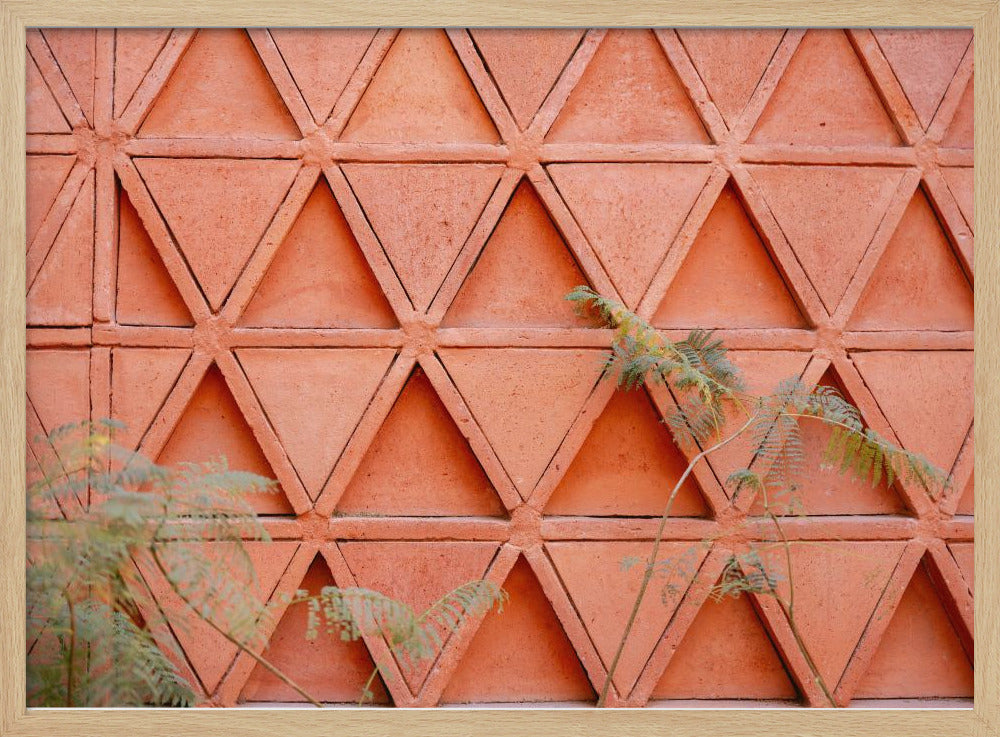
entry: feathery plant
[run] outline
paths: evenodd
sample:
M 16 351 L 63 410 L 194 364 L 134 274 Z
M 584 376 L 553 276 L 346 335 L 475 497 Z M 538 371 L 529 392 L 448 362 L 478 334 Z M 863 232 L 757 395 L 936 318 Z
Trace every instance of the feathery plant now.
M 640 587 L 597 704 L 606 704 L 612 680 L 652 578 L 665 570 L 689 569 L 690 563 L 657 560 L 672 502 L 699 461 L 740 438 L 749 439 L 753 449 L 748 467 L 734 471 L 726 481 L 734 501 L 743 493 L 756 493 L 775 532 L 775 542 L 784 552 L 784 571 L 772 570 L 756 548 L 730 558 L 710 596 L 717 599 L 749 593 L 773 597 L 785 615 L 797 645 L 816 684 L 832 706 L 836 702 L 809 652 L 796 623 L 791 548 L 778 516 L 795 506 L 798 481 L 806 470 L 806 456 L 801 430 L 802 422 L 818 422 L 831 430 L 822 464 L 874 485 L 899 481 L 922 489 L 934 499 L 950 485 L 950 477 L 922 456 L 898 447 L 864 425 L 860 412 L 835 389 L 824 385 L 810 389 L 796 377 L 781 382 L 772 394 L 756 395 L 748 392 L 738 368 L 727 358 L 727 348 L 707 330 L 693 330 L 684 340 L 672 341 L 622 304 L 581 285 L 566 295 L 580 314 L 595 316 L 614 333 L 604 376 L 616 378 L 619 387 L 629 390 L 648 382 L 664 383 L 674 398 L 677 406 L 664 418 L 678 446 L 689 451 L 690 462 L 670 492 L 644 571 Z M 623 561 L 624 568 L 640 561 Z
M 276 609 L 298 604 L 310 607 L 308 639 L 318 637 L 320 628 L 348 642 L 364 636 L 384 636 L 396 658 L 411 664 L 436 655 L 448 634 L 464 621 L 503 606 L 507 594 L 491 581 L 473 581 L 456 588 L 420 615 L 395 599 L 367 589 L 326 587 L 316 596 L 303 591 L 264 605 L 255 594 L 258 579 L 245 542 L 270 540 L 246 495 L 276 491 L 276 482 L 254 474 L 228 469 L 224 461 L 165 468 L 113 442 L 122 424 L 104 420 L 65 425 L 43 438 L 41 457 L 27 491 L 28 548 L 27 585 L 27 699 L 31 706 L 192 706 L 198 697 L 174 664 L 184 660 L 173 636 L 154 638 L 154 634 L 188 626 L 184 617 L 168 617 L 142 581 L 144 569 L 160 576 L 191 612 L 315 706 L 321 703 L 259 653 L 267 646 L 261 633 Z M 361 702 L 368 696 L 377 668 L 362 691 Z

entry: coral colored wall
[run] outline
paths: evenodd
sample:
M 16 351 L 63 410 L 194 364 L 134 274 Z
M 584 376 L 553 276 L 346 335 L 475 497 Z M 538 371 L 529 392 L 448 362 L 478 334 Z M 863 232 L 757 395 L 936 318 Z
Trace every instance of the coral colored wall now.
M 304 615 L 292 611 L 269 633 L 268 656 L 325 701 L 353 701 L 374 659 L 387 666 L 376 699 L 404 706 L 462 702 L 593 702 L 625 620 L 640 570 L 619 571 L 622 557 L 645 554 L 668 490 L 687 462 L 659 420 L 671 398 L 658 388 L 618 394 L 597 378 L 609 335 L 576 318 L 561 297 L 580 282 L 616 295 L 664 329 L 718 328 L 754 387 L 767 390 L 787 375 L 838 386 L 859 406 L 870 426 L 955 472 L 954 491 L 934 502 L 904 484 L 868 488 L 822 472 L 803 483 L 801 514 L 790 520 L 798 615 L 810 651 L 840 699 L 969 697 L 972 690 L 972 47 L 966 31 L 575 31 L 54 30 L 28 33 L 28 418 L 30 435 L 82 417 L 111 415 L 129 424 L 126 443 L 167 464 L 224 454 L 233 466 L 276 476 L 283 493 L 256 501 L 277 543 L 251 545 L 264 597 L 333 583 L 378 588 L 422 607 L 459 582 L 486 575 L 512 594 L 508 611 L 460 630 L 434 665 L 410 670 L 395 664 L 383 643 L 304 642 Z M 740 446 L 697 468 L 667 526 L 667 554 L 680 555 L 704 538 L 668 596 L 648 599 L 616 677 L 621 703 L 636 705 L 694 699 L 822 701 L 772 600 L 705 600 L 729 554 L 767 533 L 755 499 L 730 500 L 719 480 L 747 457 Z M 293 700 L 297 696 L 198 625 L 177 629 L 188 673 L 212 705 Z M 147 572 L 146 584 L 170 608 L 162 582 Z M 813 433 L 806 444 L 816 459 L 824 438 Z

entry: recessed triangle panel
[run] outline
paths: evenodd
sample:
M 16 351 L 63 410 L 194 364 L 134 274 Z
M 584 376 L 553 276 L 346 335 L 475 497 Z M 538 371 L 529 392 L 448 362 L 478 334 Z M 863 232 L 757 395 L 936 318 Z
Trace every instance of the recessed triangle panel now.
M 588 283 L 532 186 L 526 181 L 521 182 L 443 321 L 442 327 L 585 327 L 590 323 L 575 313 L 565 295 L 576 286 Z
M 545 139 L 550 142 L 625 143 L 650 142 L 685 142 L 708 143 L 710 139 L 687 93 L 653 32 L 646 29 L 618 29 L 608 31 Z
M 381 289 L 325 179 L 320 179 L 274 258 L 240 320 L 241 324 L 254 327 L 321 328 L 393 328 L 399 325 Z
M 852 358 L 883 413 L 906 449 L 923 455 L 943 470 L 950 471 L 972 422 L 973 412 L 973 351 L 873 351 L 852 354 Z
M 124 28 L 115 30 L 114 104 L 114 114 L 117 118 L 122 114 L 170 36 L 170 29 L 147 28 Z
M 42 222 L 51 208 L 75 161 L 75 156 L 27 155 L 26 160 L 26 225 L 27 245 L 32 242 Z
M 200 463 L 224 458 L 229 469 L 247 471 L 272 479 L 276 476 L 218 367 L 214 363 L 208 370 L 191 398 L 157 459 L 157 464 L 175 466 L 181 463 Z M 274 492 L 262 492 L 244 496 L 259 514 L 291 514 L 292 509 L 284 493 L 279 490 Z
M 26 394 L 41 422 L 43 432 L 47 434 L 65 424 L 82 422 L 90 419 L 90 354 L 89 350 L 69 349 L 29 349 L 26 354 Z
M 547 503 L 545 513 L 551 515 L 625 516 L 660 516 L 675 485 L 687 467 L 688 461 L 676 446 L 670 433 L 658 415 L 645 389 L 616 391 L 598 419 Z M 690 475 L 682 486 L 672 505 L 671 517 L 707 516 L 708 510 L 696 482 Z
M 828 687 L 833 691 L 842 676 L 902 554 L 905 542 L 873 542 L 803 541 L 791 543 L 790 550 L 795 596 L 794 617 L 806 648 Z M 778 592 L 787 602 L 789 594 L 789 578 L 786 554 L 781 545 L 762 546 L 760 553 L 769 574 L 779 577 Z
M 209 696 L 214 692 L 238 653 L 238 647 L 227 640 L 189 607 L 183 601 L 171 584 L 163 577 L 153 562 L 147 559 L 138 559 L 137 563 L 157 602 L 173 625 L 172 630 Z M 247 587 L 263 603 L 267 602 L 298 546 L 295 542 L 262 542 L 248 541 L 242 543 L 243 553 L 239 553 L 235 545 L 224 543 L 205 543 L 209 557 L 217 558 L 219 566 L 228 568 L 235 578 L 240 569 L 236 567 L 236 556 L 247 556 L 255 574 L 253 579 L 244 580 L 242 574 L 236 579 L 239 585 Z M 162 552 L 168 571 L 172 568 L 170 556 L 184 557 L 184 548 L 173 548 Z M 227 630 L 233 624 L 223 620 L 216 623 Z
M 419 615 L 425 612 L 440 599 L 459 586 L 483 578 L 497 550 L 497 544 L 488 542 L 341 542 L 340 549 L 358 585 L 382 593 L 408 605 Z M 398 657 L 403 675 L 413 693 L 418 693 L 428 673 L 436 660 L 435 655 L 413 660 Z M 439 653 L 450 637 L 448 632 L 441 632 L 444 641 L 437 649 Z M 400 576 L 400 570 L 406 570 L 406 576 Z
M 635 306 L 646 290 L 711 173 L 706 165 L 658 163 L 605 163 L 601 164 L 558 164 L 549 167 L 549 172 L 615 285 L 629 306 Z
M 315 639 L 306 640 L 309 613 L 307 604 L 298 604 L 287 608 L 261 655 L 319 701 L 330 703 L 355 703 L 361 698 L 364 685 L 376 667 L 362 640 L 342 641 L 338 633 L 328 633 L 322 624 Z M 241 702 L 303 702 L 303 696 L 258 664 L 254 668 L 240 696 Z M 321 556 L 317 555 L 297 588 L 317 596 L 324 587 L 337 585 L 330 570 Z M 387 705 L 389 698 L 381 678 L 377 675 L 370 686 L 373 693 L 372 703 Z
M 352 75 L 371 43 L 377 31 L 372 29 L 316 29 L 274 28 L 270 33 L 316 122 L 322 124 L 328 117 Z
M 953 543 L 948 546 L 950 550 L 961 570 L 962 574 L 968 585 L 970 593 L 974 592 L 975 576 L 974 543 L 969 542 L 967 543 Z
M 190 350 L 179 348 L 136 348 L 114 347 L 112 352 L 111 401 L 111 417 L 125 424 L 125 429 L 116 432 L 116 442 L 127 447 L 136 447 L 175 384 L 190 355 Z
M 682 42 L 712 99 L 728 126 L 732 127 L 744 109 L 758 85 L 784 34 L 782 29 L 699 29 L 689 28 L 676 31 Z
M 974 478 L 970 478 L 969 482 L 961 497 L 956 510 L 957 514 L 974 515 Z
M 237 350 L 237 356 L 277 435 L 310 496 L 316 498 L 393 360 L 395 353 L 393 349 L 311 349 L 249 348 Z
M 584 32 L 577 29 L 522 29 L 482 28 L 469 29 L 477 48 L 520 128 L 526 129 L 580 42 Z
M 506 348 L 502 349 L 444 349 L 439 352 L 446 368 L 518 490 L 525 495 L 534 487 L 592 390 L 603 368 L 603 354 L 596 350 Z
M 807 323 L 732 186 L 727 186 L 720 195 L 651 321 L 654 326 L 665 328 L 805 328 Z
M 969 697 L 973 696 L 973 668 L 924 565 L 918 566 L 878 645 L 867 671 L 854 693 L 854 698 L 926 698 Z
M 94 240 L 94 176 L 92 172 L 83 185 L 27 294 L 27 324 L 32 325 L 65 326 L 87 325 L 93 322 L 92 311 Z
M 120 191 L 118 234 L 119 245 L 117 277 L 116 319 L 119 324 L 128 325 L 193 326 L 194 322 L 189 310 L 164 265 L 162 259 L 124 189 Z
M 570 641 L 534 573 L 524 557 L 518 559 L 503 585 L 510 598 L 502 613 L 489 613 L 481 625 L 443 693 L 441 703 L 556 702 L 593 702 L 596 696 Z
M 558 573 L 605 666 L 610 667 L 627 624 L 644 574 L 644 567 L 650 553 L 651 543 L 644 541 L 550 542 L 546 547 Z M 657 560 L 673 562 L 654 582 L 644 598 L 613 678 L 616 689 L 623 695 L 629 694 L 707 553 L 707 546 L 698 541 L 662 543 Z M 624 570 L 623 560 L 638 558 L 640 562 Z
M 45 38 L 52 53 L 73 94 L 87 119 L 93 122 L 94 114 L 96 39 L 96 31 L 92 29 L 76 28 L 46 29 L 41 32 Z
M 900 168 L 780 165 L 750 167 L 752 176 L 760 186 L 769 207 L 825 306 L 832 313 L 839 303 L 860 261 L 884 216 L 903 174 Z
M 70 133 L 71 129 L 47 84 L 41 74 L 30 52 L 26 52 L 26 130 L 27 134 L 38 133 Z
M 972 330 L 974 321 L 972 288 L 958 262 L 948 239 L 923 191 L 918 188 L 866 287 L 848 324 L 848 330 Z
M 295 140 L 302 137 L 245 30 L 239 29 L 204 29 L 199 31 L 186 50 L 139 130 L 139 136 L 176 138 L 199 137 L 251 138 Z
M 356 108 L 342 136 L 344 140 L 383 143 L 424 143 L 465 142 L 498 143 L 499 135 L 445 32 L 439 29 L 405 29 L 397 36 Z
M 503 166 L 492 164 L 346 164 L 343 169 L 371 224 L 416 309 L 424 312 L 435 295 L 499 181 Z
M 941 142 L 941 147 L 962 148 L 973 148 L 974 138 L 974 80 L 970 79 L 960 101 L 957 109 L 944 137 Z
M 750 139 L 751 143 L 832 146 L 894 146 L 900 143 L 899 135 L 864 67 L 844 30 L 814 29 L 806 33 L 777 86 Z
M 975 228 L 974 209 L 974 180 L 972 167 L 941 167 L 941 171 L 947 183 L 949 189 L 954 196 L 965 219 L 970 228 Z
M 897 494 L 882 478 L 875 487 L 868 480 L 859 480 L 849 471 L 842 473 L 824 464 L 825 451 L 832 435 L 832 428 L 816 419 L 804 418 L 799 421 L 804 455 L 801 476 L 795 479 L 796 489 L 792 495 L 768 500 L 770 511 L 777 515 L 852 515 L 875 514 L 905 514 L 905 507 Z M 817 384 L 836 389 L 847 401 L 852 401 L 832 367 L 826 371 Z M 751 515 L 765 515 L 764 501 L 759 495 L 750 510 Z
M 423 371 L 417 368 L 410 377 L 368 450 L 338 504 L 337 511 L 344 514 L 413 516 L 504 515 L 504 509 L 492 485 L 463 435 Z
M 747 595 L 736 597 L 728 596 L 718 601 L 710 599 L 704 603 L 671 658 L 665 671 L 651 694 L 651 699 L 734 699 L 795 700 L 797 692 L 775 647 Z
M 298 161 L 224 159 L 136 159 L 135 163 L 213 309 L 219 309 L 289 189 L 299 167 Z
M 972 39 L 972 31 L 965 29 L 878 29 L 873 32 L 894 73 L 924 128 L 928 127 Z

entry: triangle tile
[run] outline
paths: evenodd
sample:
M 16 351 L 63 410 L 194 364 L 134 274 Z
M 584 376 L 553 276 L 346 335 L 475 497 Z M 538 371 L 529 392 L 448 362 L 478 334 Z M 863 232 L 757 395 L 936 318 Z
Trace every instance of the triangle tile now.
M 465 142 L 498 143 L 499 135 L 461 63 L 445 32 L 439 29 L 405 29 L 397 36 L 356 108 L 343 134 L 343 139 L 349 141 L 387 143 L 426 143 Z
M 315 328 L 394 328 L 399 324 L 325 179 L 320 179 L 273 260 L 241 318 L 241 324 L 254 327 Z
M 972 31 L 965 29 L 878 29 L 873 32 L 894 73 L 924 128 L 928 127 L 972 39 Z
M 193 326 L 194 321 L 187 306 L 166 269 L 162 260 L 124 188 L 120 193 L 118 217 L 118 238 L 119 242 L 117 280 L 116 319 L 120 325 L 153 325 L 187 327 Z
M 393 349 L 311 349 L 249 348 L 237 350 L 237 356 L 277 435 L 310 496 L 316 498 L 393 360 L 395 353 Z
M 270 33 L 316 122 L 322 124 L 328 117 L 351 77 L 370 45 L 377 31 L 373 29 L 321 29 L 274 28 Z
M 875 351 L 851 354 L 865 382 L 900 441 L 907 450 L 919 453 L 944 470 L 950 471 L 972 422 L 973 414 L 973 351 Z
M 626 303 L 634 307 L 641 298 L 708 179 L 710 168 L 704 165 L 659 163 L 558 164 L 548 167 L 552 178 Z
M 494 488 L 458 427 L 420 367 L 414 370 L 377 434 L 337 506 L 338 513 L 359 515 L 428 516 L 503 516 L 504 509 Z
M 122 114 L 169 38 L 171 32 L 169 28 L 120 28 L 115 30 L 114 97 L 114 114 L 117 118 Z
M 91 173 L 81 189 L 27 294 L 27 321 L 29 325 L 71 326 L 92 324 L 92 309 L 94 241 L 94 177 Z
M 76 28 L 44 29 L 42 33 L 85 116 L 90 122 L 94 120 L 95 70 L 96 48 L 96 31 L 92 29 Z
M 431 302 L 498 183 L 503 167 L 493 164 L 347 164 L 342 168 L 416 309 L 424 311 Z
M 204 137 L 247 138 L 294 140 L 302 137 L 245 31 L 241 29 L 200 29 L 184 53 L 139 130 L 139 136 L 173 138 Z
M 840 473 L 838 469 L 827 467 L 824 462 L 825 453 L 832 431 L 818 420 L 803 420 L 800 424 L 804 456 L 802 477 L 796 480 L 797 487 L 793 498 L 771 500 L 771 511 L 778 515 L 852 515 L 875 514 L 905 514 L 906 510 L 899 496 L 883 479 L 874 488 L 870 482 L 856 479 L 851 473 Z M 853 402 L 831 365 L 816 384 L 835 388 L 849 401 Z M 751 515 L 765 515 L 763 500 L 758 497 L 749 511 Z
M 860 261 L 884 216 L 903 174 L 902 169 L 867 167 L 779 165 L 750 167 L 751 173 L 761 188 L 768 205 L 828 311 L 833 312 L 839 303 Z
M 26 53 L 26 96 L 25 100 L 26 114 L 26 130 L 27 134 L 38 133 L 70 133 L 71 129 L 67 121 L 30 53 Z
M 220 159 L 136 159 L 136 165 L 213 308 L 217 310 L 225 299 L 289 189 L 299 167 L 296 161 Z
M 973 292 L 955 256 L 948 239 L 923 191 L 918 190 L 911 201 L 864 291 L 847 328 L 861 330 L 939 330 L 944 331 L 973 330 Z
M 213 364 L 205 374 L 171 433 L 156 462 L 162 465 L 175 466 L 181 463 L 201 463 L 224 458 L 229 469 L 245 471 L 274 479 L 275 475 L 225 380 L 219 368 Z M 249 494 L 245 497 L 258 514 L 292 514 L 292 509 L 284 493 L 280 491 Z
M 964 168 L 941 167 L 941 171 L 951 192 L 954 196 L 964 217 L 970 228 L 974 229 L 975 225 L 974 212 L 974 180 L 972 168 Z
M 944 137 L 941 142 L 941 147 L 960 148 L 973 148 L 974 138 L 974 80 L 970 79 L 960 101 L 957 109 Z
M 596 350 L 580 350 L 507 348 L 503 349 L 444 349 L 440 351 L 441 359 L 500 460 L 523 496 L 534 487 L 592 390 L 603 368 L 603 352 Z
M 905 542 L 870 542 L 808 541 L 791 543 L 790 547 L 795 594 L 795 620 L 807 649 L 827 685 L 833 689 L 840 680 L 902 554 Z M 785 550 L 773 545 L 759 551 L 768 571 L 779 576 L 778 592 L 787 601 L 789 589 Z
M 26 160 L 26 232 L 28 245 L 32 242 L 67 178 L 75 161 L 75 156 L 27 155 Z
M 974 503 L 975 499 L 974 490 L 974 476 L 970 481 L 963 493 L 956 510 L 956 514 L 970 515 L 974 515 Z
M 520 128 L 527 128 L 579 44 L 584 32 L 577 29 L 520 29 L 483 28 L 469 29 L 479 52 Z
M 518 187 L 444 319 L 441 326 L 484 327 L 502 326 L 531 327 L 586 327 L 590 322 L 575 313 L 564 296 L 576 286 L 588 283 L 532 186 L 525 180 Z
M 157 602 L 171 623 L 171 628 L 209 696 L 213 693 L 238 653 L 237 646 L 227 641 L 185 603 L 153 562 L 147 559 L 138 559 L 137 563 Z M 217 559 L 220 565 L 226 565 L 235 577 L 239 576 L 239 585 L 249 588 L 263 604 L 267 602 L 298 546 L 296 542 L 266 542 L 248 541 L 241 544 L 257 579 L 244 578 L 241 572 L 242 564 L 237 564 L 234 558 L 240 554 L 235 546 L 229 543 L 204 543 L 207 557 Z M 191 544 L 182 544 L 163 548 L 165 567 L 172 568 L 171 556 L 184 557 Z M 224 619 L 218 623 L 225 628 L 228 623 Z M 182 560 L 177 560 L 175 565 L 182 565 Z
M 342 641 L 339 636 L 328 634 L 322 626 L 313 640 L 306 640 L 309 613 L 307 605 L 296 605 L 287 609 L 279 621 L 262 656 L 318 700 L 327 703 L 347 703 L 359 701 L 366 681 L 375 668 L 375 664 L 362 640 Z M 240 697 L 240 702 L 278 702 L 293 703 L 303 701 L 303 697 L 258 664 L 251 673 Z M 325 587 L 337 585 L 323 556 L 317 555 L 297 588 L 316 595 Z M 374 704 L 388 704 L 389 697 L 380 677 L 376 676 L 371 686 Z
M 89 420 L 91 412 L 90 397 L 90 354 L 88 350 L 57 349 L 29 349 L 26 354 L 26 390 L 27 396 L 38 415 L 44 433 L 50 433 L 63 425 Z
M 805 328 L 807 323 L 731 184 L 722 191 L 652 320 L 653 326 L 666 328 Z
M 973 693 L 973 672 L 972 667 L 924 565 L 918 567 L 887 627 L 869 665 L 854 694 L 854 698 L 924 698 L 971 697 Z
M 704 603 L 683 638 L 651 695 L 651 699 L 734 699 L 793 700 L 797 698 L 797 692 L 774 645 L 747 595 L 736 597 L 728 596 L 718 601 L 710 599 Z
M 606 668 L 612 662 L 641 584 L 645 561 L 650 553 L 651 543 L 646 541 L 551 542 L 545 546 Z M 615 688 L 622 694 L 629 694 L 707 553 L 707 547 L 698 541 L 661 544 L 658 562 L 672 561 L 675 565 L 659 576 L 643 601 L 614 676 Z M 638 557 L 642 562 L 623 571 L 623 560 Z
M 732 127 L 743 111 L 753 94 L 784 35 L 784 31 L 780 29 L 689 29 L 678 29 L 677 33 L 716 106 L 728 126 Z
M 552 515 L 622 516 L 660 516 L 672 489 L 688 465 L 687 459 L 676 446 L 670 433 L 659 417 L 645 389 L 616 392 L 598 419 L 547 503 L 545 513 Z M 671 514 L 675 517 L 704 517 L 710 514 L 697 484 L 690 476 L 674 500 Z
M 112 351 L 111 400 L 111 416 L 127 426 L 116 435 L 116 440 L 119 444 L 135 449 L 172 390 L 191 353 L 189 349 L 173 348 L 136 348 L 114 347 Z
M 483 578 L 497 551 L 497 544 L 488 542 L 372 542 L 341 542 L 340 548 L 358 586 L 380 592 L 408 605 L 419 615 L 426 611 L 449 592 L 466 583 Z M 427 657 L 416 661 L 405 661 L 400 664 L 403 675 L 413 693 L 417 694 L 435 662 L 436 657 Z M 441 632 L 444 641 L 438 649 L 439 653 L 450 637 L 450 632 Z M 407 572 L 405 577 L 399 575 L 401 569 Z
M 685 142 L 708 143 L 710 139 L 681 82 L 652 31 L 645 29 L 614 29 L 608 31 L 580 80 L 567 100 L 546 139 L 550 142 L 625 143 L 650 142 Z
M 948 546 L 958 565 L 968 585 L 970 592 L 974 592 L 975 576 L 974 543 L 953 543 Z
M 529 564 L 522 556 L 515 564 L 503 585 L 510 598 L 501 614 L 491 613 L 483 621 L 442 695 L 441 703 L 554 702 L 594 702 L 596 696 L 570 641 Z
M 893 146 L 901 144 L 899 135 L 844 30 L 814 29 L 806 33 L 777 86 L 750 139 L 751 143 L 830 146 Z

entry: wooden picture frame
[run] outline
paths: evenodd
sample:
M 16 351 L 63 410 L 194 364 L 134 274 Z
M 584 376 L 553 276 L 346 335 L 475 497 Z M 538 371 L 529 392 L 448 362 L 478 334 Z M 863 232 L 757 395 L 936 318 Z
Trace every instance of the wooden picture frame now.
M 419 4 L 403 0 L 276 3 L 272 0 L 176 0 L 172 3 L 117 4 L 83 0 L 70 3 L 53 0 L 0 0 L 0 147 L 4 171 L 0 188 L 0 512 L 0 735 L 197 735 L 214 734 L 269 735 L 286 731 L 299 734 L 406 735 L 596 734 L 745 735 L 792 736 L 997 735 L 1000 729 L 1000 567 L 991 562 L 1000 556 L 1000 500 L 992 486 L 1000 481 L 1000 413 L 988 409 L 1000 401 L 1000 382 L 993 379 L 1000 355 L 989 339 L 1000 327 L 1000 208 L 990 206 L 1000 200 L 1000 0 L 942 0 L 931 4 L 852 0 L 789 0 L 783 3 L 661 0 L 555 0 L 493 4 L 456 0 Z M 38 27 L 190 26 L 310 26 L 355 26 L 770 26 L 849 27 L 870 26 L 973 27 L 975 36 L 976 99 L 975 116 L 976 270 L 979 276 L 975 294 L 975 403 L 977 499 L 975 696 L 973 709 L 725 709 L 627 710 L 492 709 L 378 710 L 28 710 L 25 703 L 25 349 L 25 28 Z

